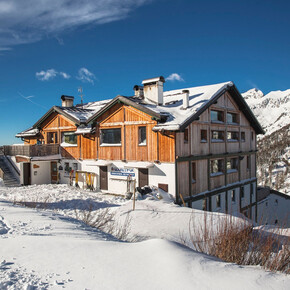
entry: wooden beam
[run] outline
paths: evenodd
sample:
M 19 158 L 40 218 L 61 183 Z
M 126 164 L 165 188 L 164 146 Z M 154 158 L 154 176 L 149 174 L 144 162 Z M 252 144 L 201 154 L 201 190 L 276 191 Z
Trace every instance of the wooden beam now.
M 224 157 L 228 157 L 241 156 L 249 154 L 256 154 L 256 151 L 252 150 L 251 151 L 239 152 L 224 153 L 218 154 L 199 155 L 181 156 L 177 156 L 176 161 L 179 162 L 187 161 L 191 160 L 192 161 L 196 160 L 211 159 L 216 159 L 220 158 L 220 159 Z
M 244 182 L 239 183 L 241 184 L 230 185 L 222 188 L 218 188 L 214 190 L 196 195 L 189 197 L 184 197 L 184 201 L 186 202 L 190 201 L 192 202 L 200 200 L 209 197 L 207 196 L 212 196 L 220 193 L 229 191 L 230 190 L 235 189 L 243 185 L 243 186 L 248 184 L 257 182 L 257 180 L 255 177 L 254 179 Z M 178 204 L 179 204 L 177 201 L 175 202 Z

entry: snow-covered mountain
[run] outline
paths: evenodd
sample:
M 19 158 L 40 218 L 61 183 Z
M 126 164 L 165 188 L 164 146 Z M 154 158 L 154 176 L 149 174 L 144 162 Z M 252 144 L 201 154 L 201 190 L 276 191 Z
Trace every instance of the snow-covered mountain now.
M 264 129 L 267 135 L 272 133 L 290 123 L 290 89 L 283 91 L 272 91 L 264 96 L 263 92 L 255 88 L 242 94 L 242 95 L 254 113 L 260 123 Z
M 290 155 L 290 89 L 283 91 L 273 91 L 265 95 L 259 90 L 254 88 L 242 94 L 249 106 L 252 110 L 265 131 L 265 135 L 259 135 L 258 138 L 257 172 L 259 184 L 263 186 L 269 186 L 285 193 L 290 194 L 290 177 L 289 173 Z

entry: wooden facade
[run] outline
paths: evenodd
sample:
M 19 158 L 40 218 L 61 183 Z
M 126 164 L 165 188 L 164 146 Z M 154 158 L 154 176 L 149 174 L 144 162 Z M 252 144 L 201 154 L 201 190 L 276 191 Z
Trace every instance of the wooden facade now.
M 114 160 L 139 161 L 151 161 L 170 162 L 175 163 L 175 134 L 171 132 L 155 132 L 151 129 L 158 123 L 152 119 L 151 116 L 132 107 L 122 104 L 116 104 L 97 119 L 97 154 L 97 159 Z M 116 128 L 121 128 L 121 142 L 119 146 L 101 145 L 100 134 L 102 129 L 113 129 Z M 146 127 L 146 145 L 139 145 L 138 138 L 138 127 Z

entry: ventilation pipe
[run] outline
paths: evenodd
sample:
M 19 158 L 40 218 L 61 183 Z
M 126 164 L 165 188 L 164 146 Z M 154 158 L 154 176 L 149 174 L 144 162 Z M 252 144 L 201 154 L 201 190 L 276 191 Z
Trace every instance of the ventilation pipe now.
M 189 90 L 182 90 L 183 96 L 183 109 L 187 109 L 189 106 Z

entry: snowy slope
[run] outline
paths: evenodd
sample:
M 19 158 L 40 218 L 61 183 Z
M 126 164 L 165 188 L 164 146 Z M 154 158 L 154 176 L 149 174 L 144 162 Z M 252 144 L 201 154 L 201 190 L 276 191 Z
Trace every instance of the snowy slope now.
M 254 113 L 260 123 L 266 132 L 266 135 L 270 134 L 275 131 L 290 123 L 290 89 L 283 91 L 273 91 L 265 95 L 264 96 L 263 92 L 257 89 L 252 89 L 242 94 L 242 95 Z
M 290 278 L 282 274 L 274 274 L 261 270 L 257 267 L 243 267 L 228 263 L 224 263 L 213 258 L 196 252 L 167 240 L 155 239 L 137 243 L 127 243 L 116 241 L 111 237 L 97 230 L 86 227 L 81 223 L 69 218 L 65 218 L 55 213 L 48 211 L 38 211 L 11 205 L 6 202 L 0 202 L 0 289 L 146 289 L 265 289 L 290 289 Z

